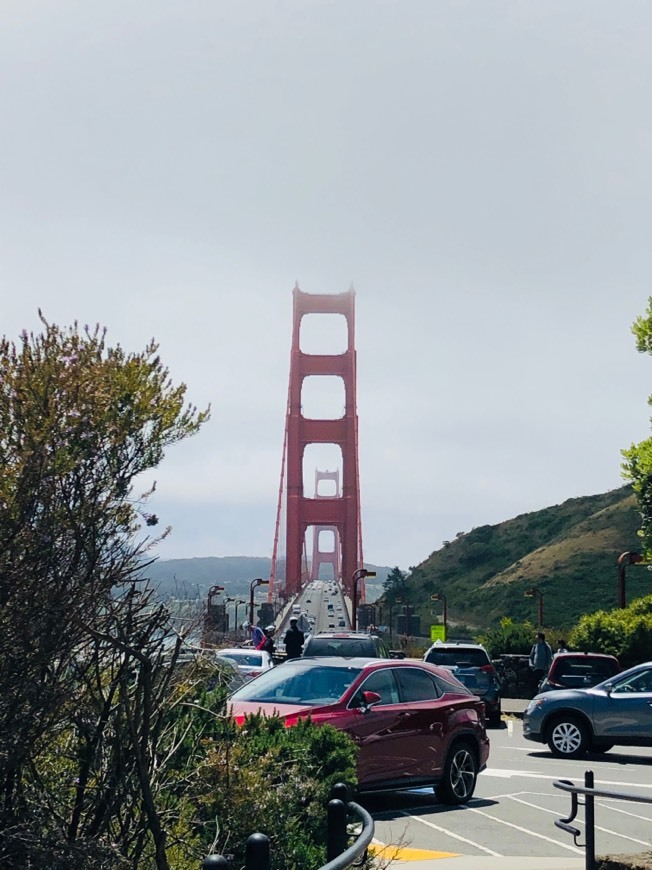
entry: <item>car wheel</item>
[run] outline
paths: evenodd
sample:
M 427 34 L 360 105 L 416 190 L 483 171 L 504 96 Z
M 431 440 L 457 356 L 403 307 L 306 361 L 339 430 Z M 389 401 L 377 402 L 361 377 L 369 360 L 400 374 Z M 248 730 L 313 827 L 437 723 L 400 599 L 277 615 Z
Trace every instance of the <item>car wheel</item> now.
M 468 743 L 455 742 L 449 750 L 444 767 L 443 778 L 435 789 L 435 795 L 440 802 L 451 805 L 459 805 L 468 802 L 474 792 L 478 769 L 478 765 L 474 751 Z
M 500 727 L 502 724 L 502 716 L 500 711 L 488 715 L 487 719 L 488 723 L 495 727 Z
M 556 757 L 565 758 L 577 758 L 586 754 L 590 743 L 587 727 L 579 720 L 572 716 L 560 717 L 552 723 L 548 731 L 548 738 L 547 742 L 550 750 Z
M 614 744 L 605 743 L 603 744 L 591 744 L 589 748 L 589 752 L 596 754 L 602 754 L 607 752 L 613 748 Z

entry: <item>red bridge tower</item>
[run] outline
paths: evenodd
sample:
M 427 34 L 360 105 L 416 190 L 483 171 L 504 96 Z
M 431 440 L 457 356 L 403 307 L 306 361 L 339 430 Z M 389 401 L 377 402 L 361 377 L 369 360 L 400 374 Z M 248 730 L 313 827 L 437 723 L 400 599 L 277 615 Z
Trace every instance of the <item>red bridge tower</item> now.
M 358 452 L 358 426 L 356 400 L 356 354 L 354 346 L 354 291 L 332 295 L 303 293 L 296 287 L 293 293 L 293 327 L 288 406 L 286 425 L 287 508 L 286 559 L 286 589 L 289 594 L 299 591 L 305 579 L 306 530 L 313 526 L 316 534 L 325 527 L 335 531 L 335 564 L 341 567 L 341 581 L 349 595 L 352 591 L 352 578 L 355 571 L 363 566 L 360 513 Z M 318 443 L 339 445 L 342 455 L 341 488 L 334 497 L 307 497 L 304 493 L 303 462 L 305 446 Z M 345 318 L 347 327 L 347 348 L 342 354 L 305 354 L 300 347 L 300 330 L 302 317 L 309 314 L 340 314 Z M 310 419 L 302 415 L 302 390 L 304 379 L 310 376 L 339 376 L 343 381 L 345 396 L 344 416 L 336 419 Z M 359 588 L 359 599 L 364 600 L 363 588 Z M 312 574 L 319 566 L 312 566 Z

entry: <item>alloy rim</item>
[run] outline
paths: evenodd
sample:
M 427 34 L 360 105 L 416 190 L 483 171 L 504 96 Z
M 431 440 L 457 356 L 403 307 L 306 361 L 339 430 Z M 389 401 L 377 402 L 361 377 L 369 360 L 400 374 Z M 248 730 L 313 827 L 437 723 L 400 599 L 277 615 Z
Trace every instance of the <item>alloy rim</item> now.
M 468 750 L 459 750 L 454 757 L 451 766 L 451 786 L 456 797 L 461 798 L 465 797 L 472 791 L 475 778 L 475 766 L 473 758 Z
M 568 722 L 562 722 L 554 728 L 552 738 L 554 745 L 559 752 L 566 754 L 570 754 L 578 750 L 581 743 L 581 734 L 578 728 L 574 723 Z

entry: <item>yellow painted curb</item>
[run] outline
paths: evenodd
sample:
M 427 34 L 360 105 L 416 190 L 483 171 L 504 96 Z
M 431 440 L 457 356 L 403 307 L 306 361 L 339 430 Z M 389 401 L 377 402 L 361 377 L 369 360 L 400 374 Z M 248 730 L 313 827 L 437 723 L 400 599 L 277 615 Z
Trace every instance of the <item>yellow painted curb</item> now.
M 459 853 L 453 853 L 411 848 L 391 845 L 373 844 L 369 845 L 369 851 L 377 857 L 389 860 L 407 861 L 432 860 L 442 858 L 459 857 Z

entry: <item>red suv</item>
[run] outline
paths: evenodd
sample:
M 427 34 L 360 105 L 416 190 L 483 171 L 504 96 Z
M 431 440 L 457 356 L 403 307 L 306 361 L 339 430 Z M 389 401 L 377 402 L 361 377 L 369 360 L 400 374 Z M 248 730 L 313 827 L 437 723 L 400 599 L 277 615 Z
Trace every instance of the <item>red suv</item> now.
M 547 675 L 541 682 L 538 689 L 539 693 L 563 689 L 590 688 L 608 679 L 621 671 L 618 660 L 614 657 L 609 655 L 593 653 L 568 652 L 555 655 Z
M 489 751 L 489 743 L 484 724 L 483 704 L 448 671 L 419 661 L 330 657 L 294 659 L 270 670 L 253 680 L 230 696 L 229 709 L 236 722 L 241 725 L 249 714 L 279 716 L 289 727 L 301 719 L 310 718 L 314 723 L 331 725 L 349 733 L 358 747 L 358 788 L 363 791 L 432 786 L 439 801 L 449 804 L 464 804 L 472 797 L 478 772 L 485 768 Z

